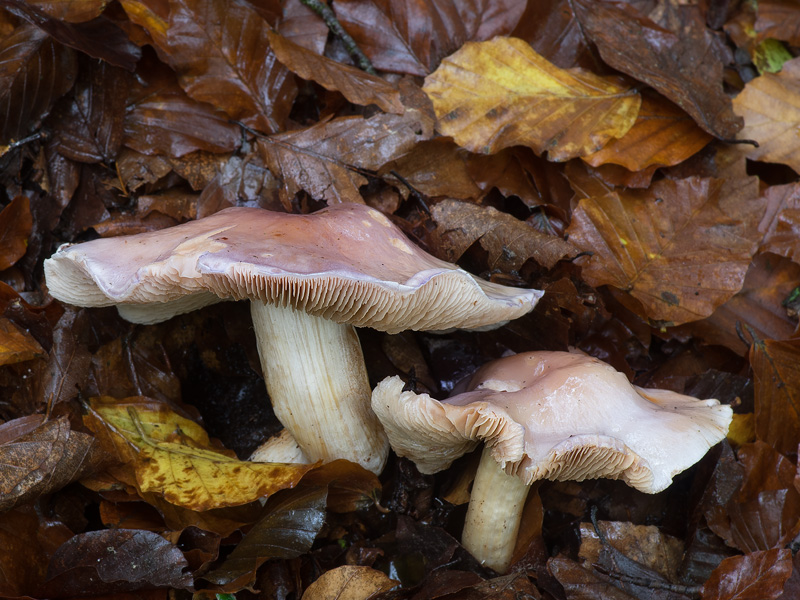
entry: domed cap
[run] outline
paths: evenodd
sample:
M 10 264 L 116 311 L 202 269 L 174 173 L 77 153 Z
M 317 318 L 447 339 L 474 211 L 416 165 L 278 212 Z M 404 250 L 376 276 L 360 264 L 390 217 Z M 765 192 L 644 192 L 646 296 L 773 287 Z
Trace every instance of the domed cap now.
M 581 353 L 555 352 L 529 352 L 493 361 L 482 368 L 471 378 L 468 391 L 441 402 L 426 395 L 403 391 L 403 381 L 396 377 L 384 379 L 373 392 L 372 405 L 386 431 L 394 452 L 415 462 L 422 473 L 438 472 L 482 440 L 491 448 L 493 457 L 507 472 L 528 483 L 541 479 L 578 481 L 591 478 L 618 478 L 642 492 L 657 493 L 670 485 L 673 476 L 691 466 L 726 435 L 733 411 L 715 400 L 701 400 L 666 390 L 644 389 L 630 384 L 624 375 L 603 362 Z
M 341 323 L 371 327 L 392 333 L 408 329 L 427 330 L 482 327 L 514 319 L 530 311 L 543 293 L 537 290 L 512 288 L 484 281 L 451 264 L 437 259 L 409 242 L 402 232 L 378 211 L 360 204 L 338 204 L 309 215 L 285 214 L 253 208 L 230 208 L 203 219 L 159 231 L 65 246 L 44 263 L 47 283 L 53 297 L 78 306 L 119 306 L 122 316 L 137 323 L 154 323 L 223 299 L 255 299 L 296 308 Z

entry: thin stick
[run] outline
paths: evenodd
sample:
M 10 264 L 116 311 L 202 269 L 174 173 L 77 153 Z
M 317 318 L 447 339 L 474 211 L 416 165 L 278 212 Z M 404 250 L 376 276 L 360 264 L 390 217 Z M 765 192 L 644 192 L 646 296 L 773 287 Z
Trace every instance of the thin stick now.
M 360 49 L 352 38 L 344 29 L 339 22 L 332 10 L 320 0 L 300 0 L 302 4 L 309 8 L 321 17 L 331 32 L 342 40 L 348 53 L 356 62 L 361 69 L 368 73 L 375 75 L 376 71 L 368 58 Z

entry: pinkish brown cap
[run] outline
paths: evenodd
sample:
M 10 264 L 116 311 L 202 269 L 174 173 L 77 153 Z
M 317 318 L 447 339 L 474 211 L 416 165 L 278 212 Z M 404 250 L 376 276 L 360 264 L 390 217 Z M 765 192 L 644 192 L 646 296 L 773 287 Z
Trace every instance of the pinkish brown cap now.
M 514 319 L 530 311 L 543 293 L 537 290 L 515 289 L 484 281 L 451 264 L 437 259 L 410 243 L 398 228 L 378 211 L 359 204 L 338 204 L 309 215 L 286 214 L 251 208 L 230 208 L 206 218 L 155 232 L 64 246 L 44 263 L 49 292 L 59 300 L 80 306 L 118 306 L 123 317 L 138 323 L 154 323 L 220 300 L 258 299 L 268 303 L 293 306 L 313 315 L 357 326 L 367 326 L 392 333 L 408 329 L 425 330 L 481 327 Z
M 624 375 L 603 362 L 581 353 L 553 352 L 529 352 L 493 361 L 479 370 L 470 381 L 468 391 L 441 402 L 403 390 L 403 381 L 396 377 L 383 380 L 373 392 L 372 407 L 383 424 L 395 453 L 412 459 L 423 473 L 438 472 L 483 440 L 492 450 L 492 456 L 508 474 L 518 476 L 526 485 L 540 479 L 579 480 L 594 478 L 619 478 L 640 491 L 655 493 L 669 486 L 673 476 L 691 466 L 726 435 L 733 411 L 715 400 L 700 400 L 670 391 L 639 388 L 630 384 Z

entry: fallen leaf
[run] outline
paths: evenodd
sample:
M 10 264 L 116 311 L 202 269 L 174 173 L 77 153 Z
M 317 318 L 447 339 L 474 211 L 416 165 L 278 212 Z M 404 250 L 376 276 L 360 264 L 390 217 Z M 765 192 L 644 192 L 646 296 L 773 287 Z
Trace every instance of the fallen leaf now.
M 25 196 L 18 196 L 5 206 L 0 214 L 0 270 L 7 269 L 19 260 L 27 251 L 28 239 L 32 231 L 33 222 L 30 210 L 30 200 Z
M 306 485 L 327 488 L 327 509 L 335 513 L 347 513 L 374 505 L 381 492 L 381 482 L 375 474 L 358 464 L 345 460 L 335 460 L 324 464 L 308 472 L 303 478 L 302 483 Z
M 104 162 L 109 165 L 114 161 L 122 143 L 124 122 L 129 85 L 129 74 L 123 70 L 101 61 L 84 61 L 77 82 L 67 103 L 60 104 L 53 116 L 56 125 L 55 144 L 59 153 L 73 160 L 81 162 Z
M 249 5 L 231 0 L 177 0 L 170 5 L 167 39 L 170 64 L 177 72 L 181 86 L 193 99 L 208 103 L 225 112 L 228 116 L 264 133 L 272 133 L 282 130 L 296 93 L 296 86 L 292 75 L 278 60 L 269 48 L 268 25 Z
M 609 577 L 604 577 L 596 571 L 591 571 L 582 567 L 577 563 L 567 558 L 557 557 L 547 560 L 547 569 L 563 588 L 567 596 L 571 600 L 633 600 L 634 597 L 617 588 Z
M 590 70 L 597 65 L 597 60 L 587 41 L 578 21 L 574 16 L 568 0 L 539 0 L 535 2 L 529 2 L 517 26 L 511 35 L 523 39 L 531 44 L 534 50 L 560 68 L 582 67 Z
M 788 258 L 800 264 L 800 187 L 796 184 L 770 186 L 766 191 L 767 207 L 759 228 L 764 235 L 758 252 L 771 252 Z
M 106 448 L 113 448 L 118 458 L 134 466 L 137 486 L 141 493 L 151 492 L 162 495 L 168 502 L 198 511 L 245 504 L 285 488 L 293 487 L 313 465 L 283 465 L 240 461 L 214 448 L 204 430 L 195 423 L 171 411 L 164 405 L 145 398 L 132 398 L 120 401 L 109 398 L 97 398 L 90 402 L 91 411 L 85 418 L 86 425 L 99 437 Z
M 524 3 L 507 0 L 478 0 L 465 3 L 457 0 L 433 0 L 422 3 L 410 0 L 338 0 L 333 7 L 341 23 L 377 69 L 423 76 L 435 69 L 443 57 L 448 55 L 470 40 L 486 40 L 498 35 L 507 35 L 514 29 L 524 10 Z
M 792 560 L 791 551 L 784 549 L 776 549 L 728 558 L 722 561 L 703 586 L 702 600 L 773 600 L 782 594 L 784 584 L 792 572 Z
M 792 0 L 759 0 L 757 7 L 757 17 L 754 28 L 761 39 L 772 38 L 788 42 L 794 46 L 800 45 L 800 17 Z
M 800 91 L 800 59 L 795 59 L 784 63 L 781 73 L 765 73 L 746 84 L 744 89 L 733 101 L 733 107 L 737 114 L 744 118 L 745 125 L 739 134 L 739 139 L 751 139 L 758 142 L 758 147 L 748 149 L 747 158 L 785 164 L 800 172 L 800 144 L 792 133 L 800 123 L 800 112 L 795 101 Z
M 682 162 L 699 151 L 714 138 L 698 127 L 694 121 L 682 110 L 664 98 L 652 93 L 643 93 L 642 104 L 633 127 L 621 138 L 612 140 L 601 150 L 582 158 L 594 167 L 609 163 L 620 165 L 631 171 L 639 171 L 652 166 L 672 166 Z
M 530 225 L 496 209 L 454 200 L 443 200 L 432 207 L 432 216 L 437 225 L 437 240 L 442 254 L 451 262 L 455 262 L 477 240 L 488 253 L 489 269 L 506 272 L 519 270 L 529 258 L 548 268 L 552 268 L 561 259 L 574 256 L 578 253 L 573 245 L 557 236 L 541 233 Z
M 368 181 L 361 170 L 376 170 L 385 163 L 407 152 L 422 139 L 417 118 L 409 113 L 402 115 L 379 114 L 367 119 L 360 117 L 343 117 L 317 124 L 305 129 L 290 131 L 257 140 L 267 166 L 282 183 L 280 194 L 282 202 L 288 207 L 296 193 L 302 189 L 316 199 L 330 203 L 345 202 L 364 203 L 357 189 Z
M 43 422 L 33 430 L 0 445 L 0 512 L 27 502 L 31 502 L 40 496 L 52 493 L 90 473 L 99 467 L 103 459 L 94 439 L 85 433 L 71 430 L 67 417 Z M 14 421 L 0 425 L 0 431 L 13 426 Z
M 778 341 L 772 340 L 754 341 L 749 354 L 755 380 L 755 407 L 756 431 L 758 438 L 769 444 L 779 451 L 788 454 L 796 454 L 800 430 L 800 340 Z
M 329 31 L 323 20 L 300 0 L 287 0 L 283 5 L 283 9 L 278 27 L 278 32 L 287 39 L 299 45 L 320 55 L 324 53 Z
M 5 143 L 27 135 L 36 122 L 50 110 L 57 99 L 71 88 L 77 75 L 77 60 L 74 52 L 56 42 L 40 29 L 32 25 L 21 25 L 0 42 L 0 111 L 4 116 L 0 129 L 0 142 Z
M 302 600 L 367 600 L 376 594 L 387 591 L 396 586 L 397 582 L 391 579 L 384 573 L 366 566 L 344 565 L 326 572 L 309 586 L 302 596 Z
M 99 17 L 109 0 L 31 0 L 30 3 L 52 18 L 74 23 L 87 21 Z
M 437 127 L 443 135 L 451 136 L 461 146 L 474 152 L 490 154 L 513 145 L 527 145 L 541 155 L 546 152 L 549 160 L 562 161 L 597 151 L 613 138 L 623 136 L 633 125 L 641 103 L 641 97 L 637 92 L 609 78 L 603 78 L 581 70 L 561 70 L 550 63 L 520 39 L 499 37 L 487 42 L 469 43 L 444 60 L 438 69 L 427 77 L 423 89 L 433 102 L 437 117 Z
M 569 241 L 582 250 L 594 254 L 589 258 L 576 259 L 582 264 L 584 281 L 595 286 L 609 284 L 626 291 L 642 303 L 649 318 L 679 324 L 705 317 L 741 289 L 755 246 L 748 223 L 732 217 L 729 210 L 723 210 L 720 196 L 721 180 L 690 178 L 678 181 L 661 180 L 644 191 L 629 190 L 581 200 L 573 215 L 573 220 L 568 230 Z
M 384 79 L 351 66 L 342 64 L 310 51 L 275 33 L 267 32 L 270 45 L 278 60 L 290 70 L 304 79 L 314 81 L 329 90 L 338 91 L 350 102 L 364 106 L 375 104 L 384 112 L 402 114 L 404 110 L 399 91 Z
M 145 589 L 165 588 L 193 590 L 192 576 L 186 571 L 188 563 L 179 549 L 159 535 L 149 531 L 119 529 L 86 532 L 76 535 L 61 546 L 52 557 L 41 591 L 45 597 L 66 597 L 90 594 L 106 594 Z
M 700 127 L 716 137 L 730 141 L 742 127 L 741 120 L 732 109 L 730 100 L 723 89 L 723 64 L 714 49 L 715 39 L 705 28 L 689 22 L 677 33 L 664 28 L 639 13 L 631 5 L 618 2 L 596 2 L 588 0 L 577 0 L 573 5 L 583 31 L 596 45 L 604 61 L 614 68 L 651 86 L 691 115 Z
M 309 551 L 325 520 L 325 511 L 327 491 L 324 487 L 303 487 L 284 493 L 266 506 L 264 516 L 254 525 L 220 567 L 205 575 L 204 579 L 225 587 L 225 591 L 237 591 L 253 584 L 258 567 L 269 559 L 278 558 L 286 559 L 295 558 Z

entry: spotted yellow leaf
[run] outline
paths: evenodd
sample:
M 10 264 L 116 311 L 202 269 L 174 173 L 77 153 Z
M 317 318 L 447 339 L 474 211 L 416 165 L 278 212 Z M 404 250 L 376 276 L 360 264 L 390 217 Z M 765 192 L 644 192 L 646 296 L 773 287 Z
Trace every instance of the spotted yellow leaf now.
M 562 161 L 596 152 L 612 139 L 622 137 L 634 124 L 641 104 L 641 98 L 637 91 L 619 83 L 616 79 L 601 77 L 579 69 L 560 69 L 535 52 L 525 41 L 514 38 L 498 37 L 489 41 L 468 43 L 443 61 L 437 70 L 426 78 L 423 89 L 432 100 L 437 118 L 437 127 L 442 134 L 453 137 L 457 144 L 471 151 L 491 154 L 513 145 L 529 146 L 539 154 L 547 153 L 549 160 Z
M 313 465 L 290 465 L 241 461 L 213 446 L 207 434 L 197 423 L 174 412 L 163 404 L 143 397 L 137 397 L 120 400 L 105 397 L 93 399 L 90 404 L 91 411 L 85 419 L 88 427 L 97 434 L 106 448 L 113 448 L 121 460 L 132 465 L 135 472 L 137 487 L 140 493 L 156 493 L 172 504 L 198 511 L 245 504 L 283 489 L 293 487 Z

